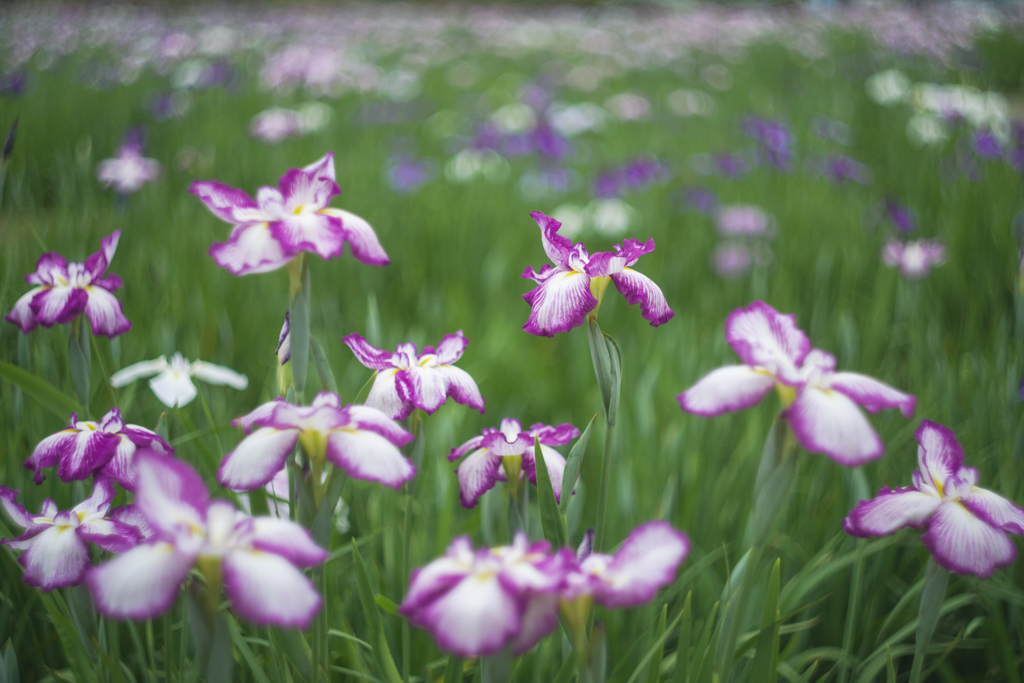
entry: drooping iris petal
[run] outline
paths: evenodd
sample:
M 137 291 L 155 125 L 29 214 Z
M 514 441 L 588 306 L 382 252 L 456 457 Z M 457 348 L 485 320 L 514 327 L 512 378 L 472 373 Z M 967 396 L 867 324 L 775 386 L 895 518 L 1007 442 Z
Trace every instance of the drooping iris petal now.
M 131 329 L 132 323 L 124 316 L 121 303 L 111 292 L 99 287 L 89 287 L 86 291 L 88 292 L 87 301 L 84 311 L 89 321 L 94 335 L 101 335 L 113 338 L 126 332 Z
M 672 582 L 679 566 L 689 552 L 690 546 L 688 538 L 665 522 L 655 521 L 643 525 L 634 530 L 608 563 L 594 592 L 594 600 L 608 607 L 629 607 L 644 604 L 652 599 L 659 588 Z
M 162 356 L 156 359 L 147 361 L 142 361 L 128 366 L 114 373 L 110 378 L 111 385 L 116 388 L 122 387 L 139 379 L 153 376 L 162 372 L 170 367 L 165 356 Z
M 61 454 L 57 472 L 59 477 L 64 481 L 81 480 L 88 478 L 94 471 L 102 467 L 114 456 L 119 439 L 116 435 L 90 429 L 83 429 L 76 434 L 66 440 L 64 450 Z
M 153 528 L 172 536 L 184 529 L 204 528 L 206 513 L 209 503 L 209 494 L 203 481 L 189 465 L 181 461 L 141 451 L 136 454 L 137 479 L 138 484 L 135 504 Z
M 540 228 L 543 247 L 548 257 L 555 266 L 564 269 L 569 267 L 568 263 L 572 242 L 567 238 L 557 234 L 562 224 L 556 220 L 538 211 L 530 214 Z
M 481 577 L 474 575 L 465 578 L 444 595 L 416 612 L 410 619 L 413 624 L 427 629 L 433 634 L 440 647 L 463 657 L 491 655 L 502 649 L 506 643 L 521 632 L 520 610 L 515 598 L 503 589 L 496 575 Z
M 379 371 L 366 401 L 366 405 L 377 409 L 395 420 L 402 420 L 407 418 L 412 412 L 415 407 L 411 402 L 404 401 L 400 396 L 397 385 L 397 376 L 400 371 L 397 367 Z
M 865 501 L 861 500 L 844 521 L 843 525 L 848 534 L 859 537 L 879 536 L 892 534 L 899 529 L 909 527 L 920 528 L 942 503 L 941 498 L 921 492 L 914 488 L 891 490 L 884 486 L 873 500 Z
M 200 360 L 190 362 L 189 366 L 191 375 L 208 383 L 218 385 L 225 385 L 240 390 L 248 388 L 248 380 L 246 376 L 226 367 Z
M 629 304 L 640 304 L 642 317 L 650 322 L 652 326 L 658 326 L 667 322 L 674 316 L 674 312 L 670 309 L 663 293 L 659 286 L 647 276 L 632 269 L 626 267 L 621 272 L 611 275 L 612 281 Z
M 285 265 L 294 255 L 284 249 L 280 242 L 275 239 L 267 222 L 239 224 L 233 229 L 228 241 L 211 245 L 208 253 L 218 265 L 226 269 L 233 275 L 243 275 L 273 271 Z
M 237 224 L 256 222 L 264 220 L 263 215 L 255 201 L 245 192 L 216 181 L 195 181 L 187 191 L 198 197 L 209 210 L 220 219 L 230 223 Z
M 358 334 L 351 334 L 341 339 L 351 350 L 361 364 L 368 368 L 376 370 L 385 370 L 393 367 L 391 361 L 393 354 L 391 351 L 382 350 L 373 346 Z
M 89 300 L 89 296 L 84 289 L 67 286 L 56 286 L 51 288 L 43 289 L 33 299 L 30 306 L 37 322 L 45 327 L 50 327 L 55 324 L 64 324 L 68 323 L 84 311 Z
M 513 655 L 518 656 L 524 654 L 535 646 L 540 640 L 554 631 L 558 627 L 559 604 L 559 597 L 555 594 L 540 593 L 532 596 L 528 599 L 526 608 L 522 614 L 520 633 L 511 643 Z
M 240 442 L 235 449 L 226 455 L 217 472 L 218 481 L 227 488 L 238 491 L 249 491 L 266 485 L 284 467 L 289 454 L 293 453 L 300 433 L 294 429 L 281 430 L 270 427 L 264 427 L 258 429 Z
M 415 468 L 388 439 L 374 432 L 358 430 L 338 430 L 330 433 L 327 442 L 327 459 L 345 470 L 351 477 L 377 482 L 398 490 L 403 484 L 415 475 Z
M 186 579 L 195 561 L 194 555 L 180 552 L 172 544 L 163 542 L 138 546 L 117 558 L 88 572 L 87 583 L 100 613 L 113 618 L 141 620 L 154 617 L 170 609 L 178 595 L 181 583 Z
M 583 324 L 587 315 L 596 307 L 597 301 L 590 290 L 590 277 L 583 273 L 571 270 L 555 269 L 545 269 L 539 274 L 528 275 L 524 272 L 524 277 L 532 277 L 539 285 L 522 296 L 531 305 L 531 313 L 523 329 L 532 334 L 550 337 L 557 333 L 567 331 Z
M 334 208 L 323 208 L 319 213 L 339 221 L 342 229 L 345 241 L 348 243 L 353 256 L 361 262 L 369 265 L 384 266 L 389 264 L 390 260 L 380 243 L 375 231 L 366 220 L 350 212 Z
M 745 364 L 754 367 L 762 367 L 786 383 L 798 384 L 801 380 L 797 368 L 810 350 L 810 342 L 802 330 L 797 327 L 795 315 L 782 315 L 763 302 L 756 301 L 745 309 L 738 309 L 729 315 L 725 323 L 726 340 Z
M 160 401 L 169 407 L 182 407 L 188 404 L 198 395 L 198 391 L 188 374 L 174 371 L 169 369 L 148 381 L 148 385 Z
M 33 538 L 32 542 L 18 559 L 25 569 L 24 579 L 25 583 L 47 591 L 60 587 L 75 585 L 82 581 L 90 564 L 90 556 L 87 544 L 78 535 L 73 527 L 57 523 L 44 530 Z
M 286 519 L 267 517 L 254 517 L 252 521 L 252 545 L 257 550 L 273 553 L 284 558 L 292 564 L 300 567 L 316 565 L 326 560 L 328 556 L 327 551 L 317 545 L 308 531 L 297 524 Z
M 13 490 L 5 486 L 0 485 L 0 503 L 13 522 L 24 529 L 29 530 L 36 526 L 32 515 L 20 504 L 16 502 L 16 498 L 18 491 Z
M 413 440 L 414 436 L 401 427 L 397 422 L 387 416 L 383 411 L 364 405 L 354 405 L 347 407 L 348 413 L 359 429 L 374 432 L 386 438 L 399 447 L 405 446 Z
M 997 568 L 1010 564 L 1016 556 L 1016 547 L 1003 530 L 994 527 L 974 515 L 965 507 L 954 502 L 947 502 L 942 504 L 928 523 L 928 531 L 920 538 L 939 565 L 960 574 L 973 574 L 985 579 Z
M 541 450 L 556 499 L 560 503 L 560 496 L 566 460 L 558 451 L 548 446 L 541 444 Z M 531 483 L 537 485 L 536 466 L 531 444 L 523 461 L 523 470 Z
M 327 260 L 340 255 L 344 247 L 344 233 L 338 220 L 319 213 L 302 213 L 292 216 L 286 216 L 279 220 L 269 223 L 271 235 L 282 247 L 286 253 L 311 252 Z
M 974 487 L 969 494 L 960 499 L 963 505 L 974 514 L 991 525 L 1016 534 L 1024 534 L 1024 510 L 994 492 L 985 489 Z
M 470 509 L 476 506 L 481 495 L 492 488 L 498 480 L 498 472 L 502 464 L 501 456 L 494 454 L 490 449 L 482 448 L 472 453 L 463 460 L 456 470 L 459 487 L 461 504 L 465 507 Z
M 10 312 L 5 316 L 5 320 L 18 326 L 23 333 L 27 334 L 33 330 L 37 325 L 36 317 L 31 307 L 31 303 L 34 299 L 36 295 L 44 291 L 44 287 L 37 287 L 32 289 L 18 299 Z
M 440 365 L 433 370 L 441 377 L 445 384 L 446 395 L 451 396 L 456 402 L 477 410 L 483 414 L 485 407 L 484 400 L 476 383 L 466 371 L 452 365 Z
M 447 399 L 448 383 L 444 374 L 433 368 L 414 366 L 400 372 L 396 377 L 396 387 L 398 395 L 402 400 L 429 413 L 435 412 Z
M 777 380 L 771 375 L 744 365 L 722 367 L 711 372 L 677 398 L 683 410 L 700 416 L 711 417 L 734 411 L 745 409 L 757 404 L 772 390 Z
M 797 397 L 784 414 L 800 444 L 809 451 L 824 454 L 842 465 L 853 467 L 881 457 L 884 451 L 884 445 L 856 404 L 845 395 L 836 391 L 823 391 L 811 385 L 802 389 Z
M 111 519 L 86 520 L 77 528 L 77 533 L 82 540 L 94 543 L 105 550 L 116 553 L 124 553 L 136 546 L 141 539 L 141 532 L 134 526 Z
M 283 628 L 307 628 L 312 618 L 320 608 L 322 600 L 309 578 L 282 556 L 273 553 L 233 550 L 224 556 L 222 563 L 225 590 L 235 611 L 244 618 L 259 624 L 271 624 Z
M 466 577 L 472 568 L 473 558 L 472 546 L 468 537 L 462 536 L 454 539 L 444 555 L 425 566 L 413 571 L 408 591 L 400 609 L 402 615 L 409 615 L 440 594 L 446 591 Z
M 904 417 L 908 418 L 912 417 L 916 402 L 915 398 L 868 376 L 847 372 L 832 374 L 829 380 L 831 388 L 841 392 L 862 406 L 870 413 L 874 413 L 884 408 L 892 408 L 899 407 Z

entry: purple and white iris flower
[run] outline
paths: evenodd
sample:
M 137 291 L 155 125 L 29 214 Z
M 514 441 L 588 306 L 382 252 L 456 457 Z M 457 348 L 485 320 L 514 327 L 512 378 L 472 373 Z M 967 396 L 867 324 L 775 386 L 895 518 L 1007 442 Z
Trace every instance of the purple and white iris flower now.
M 870 377 L 851 372 L 835 372 L 835 358 L 828 353 L 811 349 L 809 339 L 796 325 L 795 316 L 780 314 L 763 302 L 757 301 L 745 309 L 737 309 L 725 320 L 726 340 L 744 363 L 715 369 L 678 397 L 682 410 L 707 418 L 748 408 L 758 403 L 775 387 L 785 405 L 783 413 L 800 445 L 810 452 L 825 454 L 843 466 L 856 466 L 882 456 L 885 446 L 857 405 L 874 414 L 883 408 L 899 408 L 905 417 L 912 417 L 916 399 Z
M 56 466 L 58 476 L 64 481 L 83 480 L 94 474 L 110 477 L 128 491 L 135 491 L 135 475 L 133 465 L 133 457 L 137 448 L 151 449 L 164 454 L 172 454 L 173 450 L 157 433 L 136 425 L 125 425 L 118 408 L 114 407 L 98 422 L 77 420 L 77 414 L 72 414 L 68 427 L 42 440 L 25 463 L 25 467 L 33 471 L 35 484 L 40 484 L 46 478 L 41 474 L 42 469 Z
M 1024 534 L 1024 510 L 995 493 L 977 486 L 978 474 L 976 469 L 964 466 L 962 449 L 951 429 L 924 419 L 915 434 L 918 444 L 918 470 L 913 472 L 913 486 L 892 490 L 884 486 L 871 501 L 860 501 L 843 522 L 844 529 L 854 537 L 887 536 L 907 527 L 927 529 L 921 539 L 939 565 L 953 572 L 987 577 L 997 568 L 1009 565 L 1016 557 L 1016 546 L 1006 533 Z
M 286 628 L 306 628 L 323 601 L 301 568 L 321 564 L 327 556 L 305 529 L 290 521 L 278 518 L 250 517 L 223 500 L 210 501 L 204 482 L 191 467 L 180 461 L 140 452 L 137 456 L 138 486 L 135 504 L 154 532 L 150 541 L 105 564 L 89 570 L 86 579 L 99 612 L 110 618 L 148 619 L 161 614 L 173 606 L 181 586 L 195 565 L 206 575 L 208 588 L 222 576 L 224 588 L 236 613 L 252 622 Z
M 116 251 L 121 231 L 115 230 L 111 235 L 101 240 L 101 250 L 89 256 L 84 263 L 68 262 L 56 252 L 47 252 L 38 259 L 35 272 L 26 276 L 26 282 L 36 286 L 17 300 L 6 320 L 17 325 L 26 335 L 38 325 L 49 327 L 55 324 L 67 324 L 83 313 L 88 317 L 94 335 L 113 337 L 127 332 L 133 326 L 124 316 L 121 304 L 112 293 L 125 285 L 116 274 L 105 274 Z
M 597 603 L 609 608 L 628 608 L 645 604 L 652 599 L 660 588 L 671 583 L 675 578 L 677 570 L 690 550 L 690 542 L 687 536 L 664 521 L 652 521 L 633 530 L 614 555 L 591 553 L 593 531 L 588 531 L 577 554 L 577 564 L 567 576 L 567 584 L 561 596 L 568 601 L 589 595 Z
M 318 394 L 309 407 L 296 406 L 281 399 L 264 404 L 233 423 L 249 433 L 233 451 L 226 455 L 217 473 L 218 479 L 225 487 L 239 491 L 252 490 L 266 485 L 283 469 L 296 444 L 300 444 L 311 460 L 328 461 L 354 478 L 372 481 L 397 489 L 414 476 L 416 468 L 398 451 L 414 437 L 377 408 L 359 405 L 341 406 L 337 394 L 324 392 Z
M 461 358 L 468 342 L 460 330 L 454 334 L 448 334 L 434 347 L 427 346 L 420 353 L 412 342 L 400 344 L 395 352 L 377 349 L 357 334 L 351 334 L 341 339 L 351 349 L 359 362 L 367 368 L 379 371 L 366 401 L 367 406 L 378 409 L 391 418 L 397 420 L 405 419 L 417 408 L 431 414 L 451 397 L 457 402 L 484 413 L 484 400 L 475 382 L 468 373 L 453 365 Z
M 504 464 L 507 458 L 516 458 L 531 483 L 537 485 L 534 449 L 534 437 L 538 439 L 556 498 L 559 501 L 566 460 L 553 446 L 563 446 L 581 435 L 577 428 L 567 423 L 554 427 L 538 423 L 533 425 L 525 432 L 517 420 L 506 418 L 500 422 L 500 428 L 485 428 L 481 434 L 452 450 L 448 457 L 450 462 L 466 456 L 456 470 L 462 505 L 467 508 L 475 507 L 481 496 L 499 481 L 508 481 Z
M 515 656 L 524 653 L 558 626 L 558 598 L 573 558 L 568 550 L 551 555 L 548 542 L 529 543 L 525 534 L 519 532 L 510 546 L 473 550 L 468 536 L 459 537 L 452 542 L 444 556 L 412 573 L 409 590 L 399 612 L 414 625 L 424 628 L 432 634 L 440 647 L 463 657 L 491 655 L 511 644 Z
M 882 256 L 882 262 L 886 265 L 892 267 L 898 267 L 901 275 L 908 280 L 919 280 L 927 276 L 932 267 L 943 264 L 946 260 L 945 247 L 942 243 L 934 240 L 923 239 L 914 241 L 902 242 L 895 240 L 891 240 L 883 247 Z
M 155 375 L 148 383 L 153 392 L 162 403 L 169 407 L 183 407 L 192 401 L 199 392 L 192 381 L 193 377 L 215 385 L 226 385 L 240 391 L 248 387 L 248 377 L 229 368 L 200 360 L 188 361 L 179 353 L 175 353 L 169 362 L 163 355 L 156 359 L 132 364 L 113 374 L 110 379 L 111 385 L 116 388 L 122 387 L 139 379 Z
M 0 539 L 0 543 L 25 552 L 17 560 L 25 568 L 24 582 L 46 591 L 82 583 L 91 562 L 88 542 L 92 542 L 106 550 L 117 553 L 125 552 L 135 546 L 141 535 L 138 529 L 124 522 L 111 519 L 107 514 L 116 492 L 113 482 L 106 478 L 98 478 L 90 497 L 69 511 L 60 512 L 53 500 L 45 499 L 40 514 L 32 515 L 16 501 L 17 491 L 0 485 L 0 502 L 13 522 L 25 530 L 22 535 L 13 539 Z
M 523 329 L 532 334 L 550 337 L 557 333 L 570 330 L 584 323 L 588 315 L 598 307 L 610 280 L 631 304 L 640 304 L 642 316 L 654 327 L 668 322 L 674 315 L 661 290 L 651 279 L 632 268 L 642 255 L 655 251 L 653 238 L 643 244 L 630 238 L 614 246 L 614 252 L 600 252 L 590 255 L 582 243 L 573 244 L 570 240 L 557 234 L 562 223 L 540 212 L 534 212 L 530 215 L 539 225 L 545 251 L 555 266 L 545 265 L 539 273 L 528 266 L 521 277 L 536 281 L 539 285 L 522 297 L 531 305 L 531 313 Z
M 356 259 L 371 265 L 387 265 L 389 260 L 371 226 L 363 219 L 349 212 L 328 206 L 330 199 L 342 192 L 335 181 L 334 153 L 330 153 L 303 169 L 292 169 L 281 177 L 278 188 L 261 187 L 254 200 L 245 192 L 216 181 L 194 182 L 189 191 L 200 199 L 214 215 L 234 226 L 228 242 L 213 244 L 209 253 L 217 263 L 235 275 L 267 272 L 280 268 L 302 252 L 312 252 L 327 260 L 340 256 L 347 241 Z
M 119 193 L 125 195 L 130 194 L 140 189 L 146 184 L 158 179 L 161 172 L 161 165 L 156 159 L 142 157 L 142 137 L 140 129 L 129 134 L 128 139 L 120 148 L 117 157 L 103 160 L 99 163 L 97 169 L 98 180 L 106 187 L 112 187 Z

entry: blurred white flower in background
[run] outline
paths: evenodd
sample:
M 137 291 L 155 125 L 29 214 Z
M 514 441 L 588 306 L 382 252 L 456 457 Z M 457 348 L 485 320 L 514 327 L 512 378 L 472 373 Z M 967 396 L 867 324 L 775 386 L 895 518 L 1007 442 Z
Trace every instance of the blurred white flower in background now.
M 503 156 L 494 150 L 469 148 L 460 152 L 449 159 L 444 168 L 444 175 L 449 182 L 466 183 L 480 176 L 493 183 L 500 183 L 507 179 L 511 171 L 510 166 Z
M 175 353 L 169 362 L 165 355 L 151 361 L 144 361 L 130 365 L 115 373 L 110 378 L 111 385 L 116 388 L 122 387 L 139 379 L 156 375 L 147 382 L 158 399 L 168 407 L 184 407 L 196 397 L 198 391 L 192 381 L 193 377 L 214 385 L 226 385 L 238 390 L 244 390 L 248 385 L 247 377 L 229 368 L 199 360 L 190 362 L 179 353 Z
M 886 106 L 894 105 L 904 100 L 911 84 L 907 76 L 897 69 L 890 69 L 874 75 L 868 78 L 865 85 L 868 96 L 877 103 Z
M 650 102 L 642 96 L 630 92 L 626 92 L 611 97 L 604 102 L 604 107 L 622 121 L 635 121 L 645 119 L 648 115 L 650 111 Z
M 921 113 L 913 115 L 909 120 L 907 126 L 907 134 L 910 141 L 917 146 L 934 145 L 940 144 L 948 138 L 948 130 L 946 125 L 934 115 L 929 113 Z
M 499 108 L 490 115 L 489 119 L 502 133 L 509 134 L 524 133 L 533 129 L 537 122 L 536 114 L 532 108 L 522 103 L 510 103 Z
M 548 109 L 546 113 L 551 126 L 558 133 L 566 137 L 572 137 L 585 132 L 603 130 L 610 116 L 608 112 L 597 104 L 586 102 L 575 104 L 570 104 L 555 102 Z
M 679 117 L 701 116 L 710 117 L 716 110 L 715 100 L 709 95 L 699 90 L 683 89 L 678 89 L 669 94 L 666 98 L 666 102 L 670 110 Z

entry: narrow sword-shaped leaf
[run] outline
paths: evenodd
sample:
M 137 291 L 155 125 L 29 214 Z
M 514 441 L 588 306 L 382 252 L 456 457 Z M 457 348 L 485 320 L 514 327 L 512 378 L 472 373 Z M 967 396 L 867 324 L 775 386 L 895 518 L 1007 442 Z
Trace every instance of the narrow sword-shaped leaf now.
M 552 545 L 556 549 L 566 545 L 565 533 L 546 463 L 539 442 L 539 438 L 535 436 L 534 455 L 541 522 L 544 536 Z
M 595 414 L 582 434 L 571 448 L 564 470 L 558 506 L 561 513 L 566 513 L 578 477 L 589 440 L 591 431 L 597 415 Z

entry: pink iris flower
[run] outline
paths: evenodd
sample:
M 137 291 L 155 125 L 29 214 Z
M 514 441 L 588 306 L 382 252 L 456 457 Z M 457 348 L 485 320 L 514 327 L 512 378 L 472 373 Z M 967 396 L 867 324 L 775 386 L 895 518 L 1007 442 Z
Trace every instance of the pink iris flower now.
M 139 190 L 145 185 L 158 179 L 161 172 L 161 164 L 154 159 L 142 157 L 142 135 L 130 134 L 127 142 L 120 148 L 116 157 L 101 161 L 97 168 L 97 178 L 106 187 L 112 187 L 119 193 L 126 195 Z
M 89 256 L 85 263 L 69 262 L 55 252 L 44 253 L 38 261 L 35 272 L 26 276 L 26 282 L 36 286 L 17 300 L 6 320 L 17 325 L 25 333 L 29 333 L 39 324 L 45 327 L 69 323 L 83 313 L 88 317 L 94 335 L 114 337 L 129 331 L 132 325 L 124 316 L 121 304 L 112 293 L 125 285 L 115 274 L 106 275 L 106 271 L 116 251 L 121 231 L 117 230 L 101 241 L 101 250 Z
M 690 549 L 690 542 L 687 536 L 664 521 L 652 521 L 633 530 L 614 555 L 591 553 L 593 530 L 588 532 L 577 554 L 577 562 L 569 574 L 562 595 L 564 599 L 570 600 L 589 595 L 595 602 L 609 608 L 627 608 L 642 605 L 652 600 L 659 589 L 673 581 L 679 566 L 685 559 Z
M 554 265 L 545 265 L 539 273 L 528 266 L 521 277 L 536 281 L 539 285 L 522 297 L 531 305 L 531 313 L 523 329 L 532 334 L 550 337 L 556 333 L 568 331 L 584 323 L 588 314 L 597 307 L 609 280 L 614 283 L 629 304 L 640 304 L 642 317 L 656 327 L 667 322 L 674 316 L 661 290 L 651 279 L 632 269 L 641 256 L 655 250 L 653 238 L 642 244 L 638 240 L 628 239 L 614 246 L 614 252 L 600 252 L 590 255 L 582 243 L 573 244 L 570 240 L 557 234 L 561 223 L 538 211 L 530 215 L 540 226 L 544 250 Z
M 843 522 L 844 529 L 853 536 L 862 537 L 891 535 L 903 527 L 926 528 L 921 539 L 939 565 L 953 572 L 987 577 L 997 568 L 1009 565 L 1016 557 L 1016 547 L 1006 533 L 1024 534 L 1024 510 L 995 493 L 977 486 L 978 474 L 976 469 L 964 466 L 962 449 L 951 429 L 924 419 L 915 434 L 918 444 L 918 470 L 913 472 L 913 486 L 894 490 L 884 486 L 871 501 L 860 501 Z
M 485 404 L 476 383 L 468 373 L 453 365 L 461 358 L 468 343 L 460 329 L 457 333 L 446 335 L 436 347 L 425 347 L 420 353 L 412 342 L 400 344 L 395 352 L 377 349 L 357 334 L 350 334 L 341 340 L 351 348 L 360 363 L 366 367 L 379 371 L 366 401 L 366 405 L 382 411 L 393 420 L 406 419 L 416 407 L 432 415 L 450 396 L 459 403 L 484 412 Z
M 327 206 L 330 200 L 341 192 L 335 180 L 333 153 L 329 153 L 304 169 L 292 169 L 281 177 L 278 188 L 261 187 L 254 200 L 245 192 L 216 181 L 194 182 L 189 191 L 200 199 L 214 215 L 234 226 L 228 242 L 213 245 L 209 251 L 215 262 L 235 275 L 267 272 L 281 268 L 301 252 L 312 252 L 327 260 L 340 256 L 347 241 L 357 260 L 372 265 L 387 265 L 389 260 L 371 226 L 363 219 L 349 212 Z
M 567 444 L 580 435 L 579 429 L 568 423 L 553 427 L 538 422 L 525 432 L 517 420 L 505 418 L 501 421 L 500 428 L 487 428 L 478 436 L 453 449 L 448 457 L 450 462 L 466 456 L 456 471 L 460 489 L 461 504 L 467 508 L 475 507 L 481 496 L 499 481 L 507 481 L 507 475 L 502 465 L 506 457 L 521 456 L 521 466 L 529 481 L 536 485 L 536 464 L 534 458 L 534 437 L 538 439 L 556 498 L 559 501 L 566 460 L 554 447 Z
M 354 405 L 341 407 L 337 394 L 324 392 L 318 394 L 309 407 L 296 406 L 280 399 L 265 404 L 234 422 L 235 426 L 241 426 L 248 435 L 223 460 L 217 474 L 219 480 L 225 487 L 240 491 L 252 490 L 266 485 L 284 468 L 288 457 L 299 443 L 311 459 L 326 460 L 355 478 L 373 481 L 398 489 L 415 474 L 415 468 L 398 450 L 413 439 L 413 435 L 406 431 L 381 411 L 368 406 Z
M 46 499 L 38 516 L 28 513 L 24 507 L 16 502 L 17 491 L 0 485 L 0 502 L 13 522 L 25 532 L 15 539 L 0 539 L 0 543 L 24 552 L 17 561 L 25 568 L 24 581 L 45 591 L 81 583 L 92 562 L 87 542 L 92 542 L 106 550 L 117 553 L 125 552 L 135 546 L 141 535 L 138 529 L 131 525 L 108 516 L 110 504 L 117 492 L 111 479 L 99 478 L 95 483 L 90 497 L 69 511 L 60 512 L 52 500 Z
M 399 612 L 414 625 L 424 628 L 432 634 L 441 648 L 463 657 L 491 655 L 510 645 L 516 655 L 524 653 L 557 627 L 558 620 L 558 595 L 564 584 L 567 572 L 574 559 L 567 549 L 551 556 L 548 542 L 529 543 L 525 534 L 519 532 L 510 546 L 473 550 L 469 538 L 464 536 L 454 539 L 444 556 L 412 573 L 409 590 Z
M 918 280 L 927 276 L 932 267 L 943 264 L 946 260 L 945 247 L 942 243 L 934 240 L 923 239 L 914 241 L 902 242 L 895 240 L 888 241 L 882 250 L 882 260 L 885 265 L 892 267 L 898 267 L 901 275 L 908 280 Z
M 218 565 L 225 590 L 236 614 L 257 624 L 305 628 L 321 606 L 322 599 L 300 568 L 321 564 L 327 556 L 305 529 L 290 521 L 271 517 L 250 517 L 223 500 L 210 501 L 204 482 L 191 467 L 181 461 L 140 452 L 136 457 L 138 476 L 136 506 L 154 532 L 148 543 L 139 545 L 121 556 L 88 572 L 86 579 L 99 612 L 110 618 L 146 619 L 161 615 L 175 603 L 180 587 L 196 564 L 202 570 Z
M 874 414 L 883 408 L 899 408 L 905 417 L 912 417 L 916 399 L 872 378 L 855 373 L 835 371 L 835 358 L 824 351 L 811 350 L 808 338 L 796 325 L 795 316 L 780 314 L 763 302 L 757 301 L 746 308 L 733 311 L 725 321 L 726 340 L 744 363 L 715 369 L 678 397 L 682 409 L 693 414 L 710 417 L 748 408 L 758 403 L 774 388 L 778 390 L 785 407 L 783 414 L 801 446 L 811 452 L 825 454 L 843 466 L 856 466 L 882 456 L 885 446 L 857 405 Z
M 25 467 L 33 471 L 35 483 L 40 484 L 45 478 L 41 473 L 42 469 L 56 466 L 58 475 L 63 481 L 82 480 L 94 474 L 111 477 L 126 490 L 135 491 L 135 477 L 133 458 L 137 448 L 151 449 L 164 454 L 173 454 L 173 449 L 156 433 L 140 426 L 124 424 L 119 408 L 114 407 L 98 422 L 77 420 L 77 414 L 72 414 L 68 427 L 42 440 L 25 463 Z

